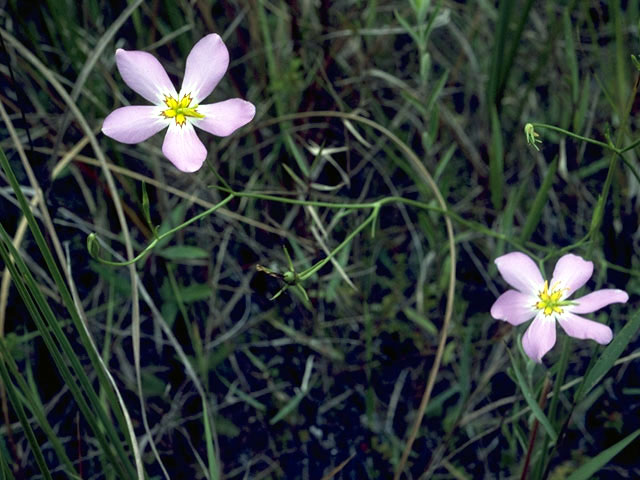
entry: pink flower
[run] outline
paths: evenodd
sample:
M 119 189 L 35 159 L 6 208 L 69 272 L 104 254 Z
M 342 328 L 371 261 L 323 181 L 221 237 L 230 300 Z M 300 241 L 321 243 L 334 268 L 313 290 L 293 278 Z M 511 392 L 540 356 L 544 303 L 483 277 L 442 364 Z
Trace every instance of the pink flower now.
M 591 339 L 601 344 L 608 344 L 613 338 L 612 330 L 608 326 L 582 317 L 576 314 L 591 313 L 613 303 L 625 303 L 628 299 L 628 293 L 617 289 L 601 289 L 571 301 L 566 299 L 586 283 L 593 273 L 593 263 L 573 254 L 564 255 L 558 260 L 550 283 L 543 279 L 540 271 L 532 259 L 523 253 L 513 252 L 497 258 L 495 262 L 504 280 L 516 289 L 506 291 L 496 300 L 491 309 L 491 314 L 495 319 L 504 320 L 515 326 L 534 318 L 521 340 L 525 353 L 536 362 L 541 363 L 541 358 L 554 346 L 556 339 L 556 319 L 569 336 L 581 339 Z
M 255 105 L 241 99 L 235 98 L 216 103 L 200 105 L 201 101 L 210 95 L 227 70 L 229 62 L 229 52 L 218 34 L 209 34 L 197 42 L 187 57 L 185 74 L 181 90 L 177 92 L 164 69 L 157 59 L 150 54 L 142 51 L 128 51 L 121 49 L 116 50 L 116 63 L 124 83 L 154 105 L 121 107 L 110 113 L 104 121 L 102 129 L 104 134 L 118 141 L 129 144 L 140 143 L 168 126 L 162 149 L 164 155 L 181 171 L 192 172 L 199 170 L 207 155 L 206 148 L 195 133 L 194 126 L 217 136 L 227 136 L 252 120 L 255 114 Z

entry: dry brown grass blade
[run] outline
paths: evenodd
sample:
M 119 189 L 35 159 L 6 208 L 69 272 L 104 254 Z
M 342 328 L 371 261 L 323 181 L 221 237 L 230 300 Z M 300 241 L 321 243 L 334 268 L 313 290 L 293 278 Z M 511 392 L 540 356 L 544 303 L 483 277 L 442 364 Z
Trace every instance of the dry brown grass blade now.
M 355 453 L 353 453 L 346 459 L 337 466 L 328 474 L 322 477 L 322 480 L 329 480 L 335 476 L 337 474 L 355 457 Z

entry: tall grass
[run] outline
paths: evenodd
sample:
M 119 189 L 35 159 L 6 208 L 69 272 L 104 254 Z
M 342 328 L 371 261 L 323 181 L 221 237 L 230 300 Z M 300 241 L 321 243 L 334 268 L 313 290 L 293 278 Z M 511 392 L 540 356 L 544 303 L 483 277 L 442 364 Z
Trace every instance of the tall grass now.
M 572 478 L 640 476 L 633 449 L 638 437 L 638 313 L 637 197 L 639 189 L 637 100 L 638 6 L 635 2 L 578 2 L 322 1 L 316 2 L 228 1 L 24 2 L 9 0 L 0 12 L 0 194 L 0 255 L 4 277 L 0 285 L 0 478 L 458 478 Z M 227 138 L 201 137 L 209 151 L 205 166 L 196 174 L 181 174 L 163 157 L 159 136 L 137 145 L 122 145 L 99 133 L 104 117 L 117 106 L 140 103 L 115 69 L 115 48 L 146 50 L 158 57 L 178 86 L 190 47 L 211 31 L 221 35 L 230 51 L 230 69 L 210 99 L 245 98 L 258 106 L 254 122 Z M 504 288 L 492 260 L 516 249 L 527 253 L 546 269 L 566 251 L 595 262 L 595 275 L 587 288 L 624 288 L 631 300 L 611 307 L 597 319 L 612 327 L 615 339 L 604 348 L 561 335 L 541 366 L 528 359 L 521 347 L 523 328 L 492 320 L 488 310 Z

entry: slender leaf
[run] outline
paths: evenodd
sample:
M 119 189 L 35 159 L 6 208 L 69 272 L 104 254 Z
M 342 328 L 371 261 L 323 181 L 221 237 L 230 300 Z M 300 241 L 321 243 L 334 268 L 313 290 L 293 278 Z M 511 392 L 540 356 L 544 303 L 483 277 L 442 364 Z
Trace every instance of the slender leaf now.
M 107 418 L 89 381 L 50 307 L 46 301 L 27 267 L 12 243 L 2 224 L 0 222 L 0 256 L 11 274 L 14 284 L 25 304 L 40 333 L 45 344 L 50 353 L 57 368 L 75 399 L 82 413 L 104 451 L 116 469 L 121 469 L 122 465 L 114 454 L 111 444 L 118 450 L 118 456 L 125 462 L 127 458 L 112 422 Z M 96 407 L 96 411 L 92 411 L 76 382 L 75 377 L 79 380 L 82 386 L 82 390 L 90 397 L 92 406 Z M 61 345 L 62 353 L 58 348 L 57 344 L 52 337 L 51 332 L 56 336 L 56 340 Z M 73 374 L 65 360 L 66 357 L 72 365 L 74 372 Z M 130 476 L 125 470 L 121 470 L 121 475 Z M 110 436 L 110 441 L 105 438 L 105 432 Z M 131 464 L 124 463 L 125 467 Z
M 522 393 L 526 401 L 536 418 L 544 428 L 554 443 L 557 441 L 557 434 L 551 423 L 542 410 L 527 383 L 514 358 L 508 350 L 511 361 L 511 364 L 519 386 Z
M 529 212 L 520 236 L 520 241 L 524 242 L 528 241 L 538 225 L 541 218 L 543 209 L 546 204 L 549 197 L 549 191 L 555 178 L 558 164 L 558 156 L 551 163 L 542 183 L 536 195 L 533 203 Z
M 640 328 L 640 312 L 638 312 L 633 319 L 624 326 L 620 332 L 615 335 L 613 340 L 604 350 L 596 362 L 586 375 L 581 387 L 578 390 L 575 397 L 578 401 L 592 389 L 605 375 L 612 367 L 629 343 L 634 337 Z
M 0 224 L 0 232 L 8 252 L 4 252 L 6 266 L 11 269 L 10 257 L 14 259 L 16 268 L 20 269 L 21 274 L 29 284 L 26 294 L 20 294 L 26 303 L 32 295 L 49 326 L 42 324 L 38 327 L 44 337 L 49 334 L 49 327 L 54 332 L 57 341 L 64 353 L 60 352 L 51 339 L 50 353 L 59 355 L 58 366 L 63 365 L 66 369 L 66 364 L 61 358 L 66 358 L 70 361 L 75 374 L 87 396 L 99 415 L 104 427 L 129 473 L 133 478 L 134 470 L 125 453 L 124 448 L 118 437 L 114 423 L 107 419 L 106 412 L 102 409 L 94 389 L 53 312 L 41 292 L 31 273 L 15 248 L 4 227 Z M 0 147 L 0 164 L 5 173 L 35 240 L 56 285 L 66 308 L 72 320 L 99 380 L 106 392 L 115 415 L 123 431 L 127 431 L 126 422 L 113 388 L 101 363 L 85 325 L 78 314 L 70 291 L 57 265 L 6 156 Z M 71 389 L 70 381 L 75 385 L 75 381 L 71 380 L 73 376 L 67 368 L 68 376 L 65 380 Z M 80 398 L 73 394 L 79 404 L 85 399 L 77 392 Z M 102 430 L 93 432 L 98 436 Z M 127 443 L 132 440 L 127 436 Z M 110 448 L 105 449 L 111 453 Z
M 6 364 L 7 371 L 12 375 L 21 391 L 25 403 L 37 421 L 37 425 L 42 429 L 47 436 L 51 445 L 55 451 L 58 458 L 64 465 L 66 469 L 66 475 L 70 477 L 78 477 L 77 473 L 67 455 L 63 445 L 59 437 L 54 431 L 47 419 L 45 413 L 45 409 L 37 395 L 34 395 L 28 384 L 21 375 L 4 339 L 0 338 L 0 359 L 3 358 Z
M 570 79 L 572 98 L 574 105 L 578 100 L 579 88 L 578 65 L 573 39 L 573 35 L 570 15 L 568 10 L 565 9 L 563 16 L 565 43 L 564 49 L 566 56 L 567 63 L 570 73 Z
M 158 252 L 159 255 L 169 260 L 181 260 L 204 259 L 209 258 L 210 254 L 211 253 L 199 247 L 187 245 L 177 245 L 175 246 L 168 247 Z
M 210 480 L 217 480 L 220 478 L 218 464 L 214 446 L 214 442 L 208 409 L 207 406 L 206 398 L 202 396 L 203 418 L 205 433 L 205 438 L 208 461 Z
M 504 153 L 502 131 L 499 117 L 496 106 L 492 104 L 491 109 L 491 127 L 492 135 L 489 171 L 489 179 L 492 204 L 496 210 L 501 210 L 503 199 L 504 171 Z
M 14 386 L 11 381 L 3 359 L 0 358 L 0 374 L 3 384 L 14 410 L 18 417 L 38 465 L 45 479 L 51 480 L 52 478 L 39 445 L 32 429 L 21 402 L 18 396 Z
M 640 435 L 640 428 L 626 437 L 622 440 L 605 450 L 591 459 L 567 477 L 567 480 L 589 480 L 593 474 L 600 470 L 605 465 L 632 442 Z
M 295 396 L 279 411 L 270 419 L 269 424 L 274 425 L 286 417 L 295 410 L 304 397 L 307 395 L 308 391 L 302 390 L 298 390 Z

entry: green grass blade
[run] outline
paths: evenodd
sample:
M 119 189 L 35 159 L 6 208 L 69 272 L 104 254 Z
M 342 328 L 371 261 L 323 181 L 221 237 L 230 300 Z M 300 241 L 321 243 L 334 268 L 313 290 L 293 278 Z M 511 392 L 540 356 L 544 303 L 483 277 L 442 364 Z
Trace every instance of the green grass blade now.
M 14 173 L 2 149 L 0 147 L 0 163 L 15 194 L 22 212 L 29 225 L 30 230 L 36 242 L 68 312 L 102 386 L 106 392 L 114 413 L 123 432 L 127 432 L 127 425 L 119 403 L 102 365 L 98 353 L 95 349 L 82 320 L 78 314 L 72 296 L 30 208 Z M 91 404 L 98 407 L 98 411 L 102 412 L 107 430 L 116 438 L 113 421 L 106 421 L 106 415 L 99 406 L 99 400 L 85 372 L 51 309 L 42 295 L 30 272 L 15 249 L 8 235 L 2 226 L 3 236 L 6 236 L 7 247 L 15 261 L 17 267 L 21 270 L 30 286 L 30 290 L 44 315 L 48 315 L 49 328 L 53 328 L 57 340 L 65 351 L 65 356 L 72 364 L 75 372 L 89 398 Z M 116 442 L 116 446 L 122 449 L 121 442 Z M 124 450 L 119 453 L 124 457 Z M 127 434 L 126 438 L 131 441 Z
M 296 410 L 299 404 L 306 395 L 307 395 L 308 391 L 299 390 L 294 397 L 291 398 L 290 401 L 269 420 L 269 425 L 274 425 L 286 417 L 295 410 Z
M 508 78 L 509 73 L 511 70 L 518 49 L 521 44 L 521 37 L 530 11 L 535 0 L 527 0 L 527 3 L 520 9 L 521 15 L 514 31 L 510 33 L 509 37 L 511 40 L 511 46 L 506 56 L 502 62 L 501 79 L 501 83 L 497 98 L 500 99 Z
M 567 64 L 570 74 L 570 81 L 572 97 L 572 102 L 576 105 L 578 99 L 580 84 L 579 86 L 578 65 L 573 39 L 573 35 L 570 15 L 568 10 L 566 8 L 563 14 L 563 20 L 565 43 L 565 51 Z
M 7 462 L 8 452 L 5 458 L 5 447 L 0 441 L 0 480 L 16 480 Z
M 506 68 L 503 62 L 508 26 L 510 19 L 513 3 L 511 0 L 501 0 L 499 3 L 499 13 L 498 22 L 496 26 L 496 33 L 493 47 L 490 71 L 487 89 L 487 99 L 489 105 L 497 105 L 499 102 L 499 92 L 502 88 L 503 78 L 506 74 L 502 69 Z
M 206 398 L 202 397 L 203 419 L 205 431 L 205 438 L 208 461 L 210 480 L 219 480 L 219 470 L 215 453 L 214 443 Z
M 75 354 L 52 311 L 19 254 L 14 247 L 2 224 L 0 224 L 0 256 L 9 270 L 15 285 L 39 331 L 46 346 L 50 353 L 57 368 L 77 403 L 80 410 L 113 466 L 123 475 L 127 478 L 133 478 L 133 471 L 126 461 L 127 457 L 122 447 L 122 443 L 115 430 L 113 424 L 99 406 L 99 401 Z M 80 380 L 83 389 L 96 409 L 93 412 L 76 382 L 76 378 Z M 51 335 L 51 330 L 56 336 L 56 340 L 61 344 L 62 352 L 58 349 L 58 345 Z M 74 370 L 73 374 L 64 359 L 70 360 Z M 118 451 L 118 457 L 113 453 L 112 444 Z M 123 462 L 125 467 L 129 466 L 129 470 L 123 470 Z M 106 440 L 105 433 L 110 436 L 110 440 Z
M 600 381 L 613 366 L 615 362 L 620 356 L 629 343 L 634 337 L 640 328 L 640 313 L 636 313 L 635 317 L 623 327 L 621 331 L 616 335 L 612 341 L 603 351 L 599 358 L 585 376 L 582 384 L 576 393 L 575 400 L 579 401 Z
M 569 476 L 566 480 L 588 480 L 614 457 L 624 449 L 640 435 L 640 428 L 617 443 L 603 451 L 588 461 Z
M 0 338 L 0 358 L 4 359 L 8 372 L 12 375 L 21 391 L 29 409 L 36 419 L 39 426 L 46 434 L 61 463 L 66 467 L 66 475 L 69 477 L 79 477 L 67 455 L 58 435 L 54 431 L 50 425 L 46 417 L 44 408 L 37 395 L 33 395 L 32 391 L 20 373 L 9 351 L 6 346 L 4 338 Z
M 45 479 L 53 480 L 39 445 L 32 429 L 21 402 L 18 396 L 14 386 L 10 378 L 4 362 L 4 358 L 0 358 L 0 377 L 2 377 L 2 382 L 11 403 L 23 429 L 38 465 Z
M 511 361 L 512 368 L 517 380 L 518 384 L 523 395 L 533 414 L 547 432 L 553 443 L 557 442 L 557 434 L 551 423 L 542 410 L 529 387 L 512 354 L 508 351 Z
M 544 207 L 548 199 L 548 194 L 555 178 L 558 164 L 558 157 L 556 157 L 549 166 L 549 168 L 535 197 L 534 201 L 528 214 L 520 236 L 520 241 L 524 243 L 529 240 L 537 227 L 541 218 Z
M 492 104 L 491 109 L 491 129 L 492 133 L 491 150 L 489 161 L 489 180 L 492 204 L 496 210 L 501 210 L 503 201 L 504 169 L 504 153 L 502 131 L 499 117 L 496 106 Z

